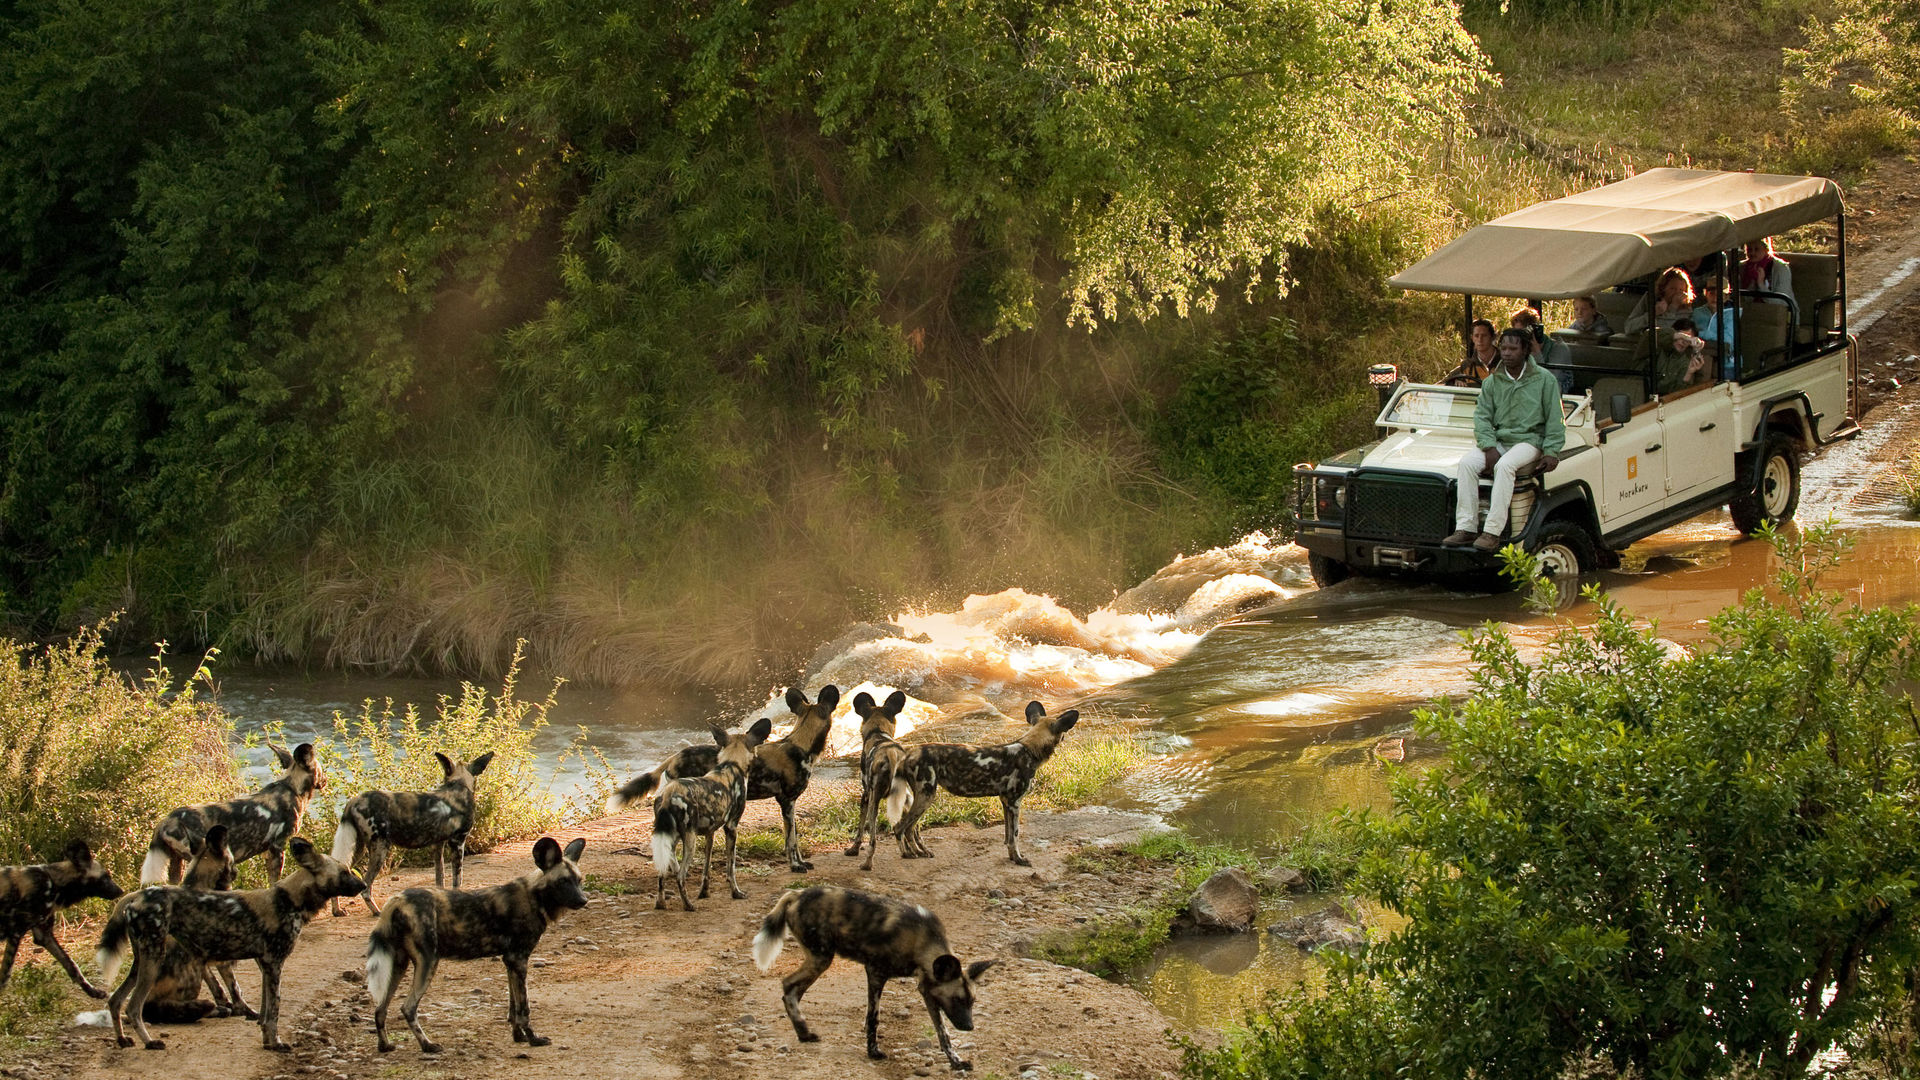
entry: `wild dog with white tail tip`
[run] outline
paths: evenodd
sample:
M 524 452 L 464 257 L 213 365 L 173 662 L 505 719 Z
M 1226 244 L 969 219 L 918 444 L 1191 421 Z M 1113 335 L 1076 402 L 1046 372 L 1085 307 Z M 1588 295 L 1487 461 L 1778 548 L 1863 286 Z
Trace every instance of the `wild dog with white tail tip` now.
M 695 836 L 705 836 L 705 863 L 699 898 L 708 898 L 715 831 L 724 830 L 726 837 L 725 862 L 732 899 L 745 899 L 747 894 L 737 886 L 735 855 L 738 825 L 746 800 L 746 778 L 755 748 L 767 739 L 772 721 L 763 717 L 743 733 L 731 734 L 717 727 L 710 730 L 719 750 L 716 767 L 703 777 L 668 780 L 653 800 L 654 815 L 651 845 L 657 877 L 656 911 L 666 906 L 665 882 L 670 874 L 675 880 L 685 910 L 694 911 L 685 888 Z M 675 855 L 676 846 L 682 849 L 678 859 Z
M 869 694 L 863 692 L 855 696 L 853 707 L 862 720 L 861 799 L 852 845 L 843 854 L 858 857 L 865 837 L 871 837 L 872 843 L 862 868 L 870 870 L 878 843 L 877 820 L 881 802 L 885 800 L 889 821 L 898 824 L 911 791 L 898 770 L 907 755 L 906 747 L 894 740 L 897 718 L 906 705 L 906 695 L 896 689 L 883 704 L 877 705 Z M 906 843 L 901 839 L 902 857 L 907 857 Z
M 311 796 L 326 785 L 322 769 L 311 744 L 301 744 L 292 751 L 268 743 L 284 772 L 282 776 L 251 795 L 224 803 L 174 809 L 157 826 L 141 871 L 141 884 L 179 883 L 183 866 L 214 824 L 228 827 L 228 844 L 237 862 L 265 852 L 270 881 L 278 881 L 283 869 L 285 848 L 298 829 Z
M 370 888 L 362 897 L 371 914 L 380 913 L 370 889 L 383 872 L 392 849 L 435 848 L 435 886 L 444 886 L 444 868 L 450 856 L 453 888 L 459 888 L 467 838 L 475 819 L 475 778 L 488 767 L 495 753 L 486 752 L 466 763 L 457 762 L 438 750 L 433 754 L 443 769 L 444 781 L 434 792 L 391 792 L 372 790 L 356 796 L 342 808 L 331 858 L 352 869 L 358 854 L 366 855 L 366 880 Z M 334 916 L 342 914 L 337 900 L 331 909 Z
M 1039 768 L 1052 756 L 1062 737 L 1078 723 L 1079 711 L 1070 709 L 1050 721 L 1042 704 L 1035 699 L 1024 710 L 1030 730 L 1018 741 L 998 746 L 933 743 L 919 745 L 909 750 L 898 769 L 912 790 L 911 806 L 893 828 L 906 857 L 932 857 L 919 834 L 918 824 L 940 787 L 959 797 L 1000 797 L 1006 844 L 1011 862 L 1023 867 L 1031 864 L 1019 851 L 1019 804 L 1029 789 Z
M 791 932 L 806 956 L 800 968 L 783 979 L 783 1004 L 800 1042 L 819 1041 L 798 1011 L 801 998 L 839 955 L 865 965 L 868 985 L 867 1054 L 872 1059 L 887 1058 L 877 1042 L 878 1003 L 886 981 L 901 977 L 915 978 L 942 1050 L 953 1070 L 971 1070 L 971 1063 L 956 1056 L 943 1023 L 943 1016 L 961 1031 L 972 1031 L 973 985 L 995 961 L 979 961 L 964 968 L 949 947 L 941 921 L 926 908 L 891 898 L 839 887 L 816 886 L 783 895 L 764 918 L 752 942 L 753 957 L 761 972 L 768 971 L 783 950 L 785 933 Z
M 283 1052 L 292 1049 L 277 1036 L 280 971 L 306 923 L 335 897 L 357 895 L 367 887 L 345 867 L 321 854 L 304 838 L 294 837 L 288 847 L 298 869 L 268 888 L 233 892 L 195 892 L 172 886 L 148 886 L 115 911 L 102 932 L 97 959 L 109 983 L 130 950 L 135 963 L 125 982 L 109 997 L 108 1008 L 117 1045 L 133 1046 L 122 1027 L 122 1004 L 141 1042 L 150 1050 L 164 1049 L 165 1043 L 149 1035 L 142 1010 L 160 975 L 168 937 L 176 938 L 181 947 L 208 962 L 255 960 L 262 974 L 262 1003 L 259 1017 L 265 1049 Z
M 823 686 L 817 702 L 809 702 L 803 690 L 789 687 L 784 700 L 797 719 L 794 727 L 785 737 L 757 746 L 748 774 L 746 800 L 775 799 L 782 814 L 786 852 L 790 870 L 799 874 L 814 867 L 801 853 L 794 807 L 809 785 L 812 763 L 825 748 L 840 695 L 836 685 Z M 610 797 L 605 808 L 615 813 L 646 796 L 665 780 L 703 776 L 713 771 L 718 759 L 718 746 L 701 744 L 683 748 L 653 770 L 631 779 Z
M 208 964 L 170 935 L 166 940 L 158 975 L 141 1011 L 146 1021 L 158 1023 L 193 1023 L 210 1014 L 221 1018 L 238 1013 L 254 1020 L 259 1015 L 246 1004 L 240 992 L 231 962 Z M 195 848 L 193 861 L 187 866 L 182 884 L 185 889 L 202 892 L 230 889 L 235 876 L 234 862 L 226 841 L 226 826 L 217 825 L 209 829 L 203 842 Z M 142 894 L 137 892 L 121 899 L 109 919 L 122 918 L 121 910 Z M 211 991 L 213 1001 L 199 996 L 203 984 Z
M 587 902 L 577 864 L 587 841 L 577 838 L 563 850 L 555 839 L 543 836 L 533 848 L 536 871 L 501 886 L 472 891 L 420 888 L 407 889 L 389 902 L 371 934 L 366 963 L 368 991 L 375 1004 L 375 1027 L 380 1053 L 394 1049 L 386 1034 L 387 1011 L 401 976 L 412 963 L 416 973 L 401 1011 L 423 1053 L 437 1053 L 443 1048 L 426 1037 L 418 1018 L 419 1005 L 439 962 L 501 956 L 509 977 L 509 1019 L 514 1041 L 538 1047 L 549 1045 L 550 1039 L 536 1035 L 531 1027 L 526 985 L 529 957 L 547 928 L 567 910 L 583 908 Z
M 5 937 L 4 955 L 0 957 L 0 991 L 7 985 L 21 940 L 30 934 L 34 943 L 51 955 L 84 992 L 95 998 L 106 998 L 106 991 L 90 983 L 61 946 L 53 930 L 57 911 L 91 897 L 113 900 L 123 895 L 105 867 L 94 861 L 89 845 L 82 839 L 71 839 L 60 861 L 47 864 L 0 867 L 0 935 Z

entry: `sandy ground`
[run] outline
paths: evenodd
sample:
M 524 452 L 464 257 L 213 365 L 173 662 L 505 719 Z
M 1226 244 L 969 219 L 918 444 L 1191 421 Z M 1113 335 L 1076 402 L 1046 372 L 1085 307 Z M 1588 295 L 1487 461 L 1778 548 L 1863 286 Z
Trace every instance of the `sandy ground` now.
M 748 941 L 780 891 L 799 880 L 859 887 L 924 903 L 940 915 L 962 960 L 1000 959 L 979 987 L 975 1032 L 952 1032 L 958 1051 L 982 1077 L 1160 1078 L 1177 1072 L 1178 1054 L 1168 1039 L 1168 1021 L 1137 992 L 1079 971 L 1022 957 L 1035 935 L 1147 897 L 1161 884 L 1149 872 L 1103 877 L 1068 872 L 1063 859 L 1082 844 L 1137 835 L 1145 819 L 1091 810 L 1057 815 L 1029 814 L 1023 845 L 1033 867 L 1016 867 L 1006 858 L 999 827 L 951 826 L 926 833 L 938 858 L 907 863 L 883 847 L 871 873 L 815 837 L 812 873 L 791 875 L 782 860 L 747 863 L 741 881 L 749 900 L 726 900 L 724 877 L 695 912 L 653 910 L 654 873 L 643 853 L 648 830 L 638 814 L 608 819 L 566 832 L 590 837 L 581 866 L 595 885 L 588 908 L 566 915 L 544 938 L 528 982 L 534 1028 L 554 1045 L 530 1050 L 510 1041 L 504 972 L 496 961 L 445 962 L 422 1006 L 422 1024 L 446 1051 L 431 1058 L 417 1050 L 395 1007 L 389 1022 L 399 1049 L 377 1054 L 362 964 L 371 920 L 363 906 L 338 920 L 323 913 L 304 933 L 286 968 L 281 1033 L 294 1047 L 289 1055 L 262 1050 L 258 1025 L 238 1018 L 153 1028 L 165 1051 L 114 1048 L 107 1030 L 79 1027 L 6 1069 L 13 1075 L 44 1077 L 206 1076 L 211 1077 L 598 1077 L 665 1078 L 730 1075 L 831 1079 L 941 1075 L 948 1072 L 917 994 L 906 980 L 892 983 L 882 1001 L 880 1039 L 889 1060 L 869 1061 L 864 1052 L 865 979 L 862 968 L 841 960 L 808 992 L 803 1009 L 821 1042 L 799 1044 L 781 1008 L 779 978 L 799 966 L 792 944 L 766 976 L 751 961 Z M 528 844 L 468 859 L 464 886 L 496 884 L 531 869 Z M 431 881 L 431 871 L 408 871 L 379 882 L 377 897 Z M 257 1005 L 258 974 L 242 970 L 242 988 Z

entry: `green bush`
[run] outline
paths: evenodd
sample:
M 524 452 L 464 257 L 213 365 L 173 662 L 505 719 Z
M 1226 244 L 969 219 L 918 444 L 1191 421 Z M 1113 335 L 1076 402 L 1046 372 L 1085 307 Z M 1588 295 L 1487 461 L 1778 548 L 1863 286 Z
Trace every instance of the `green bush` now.
M 1308 1008 L 1293 998 L 1218 1051 L 1194 1050 L 1187 1060 L 1192 1076 L 1551 1076 L 1580 1053 L 1653 1077 L 1705 1077 L 1745 1066 L 1786 1073 L 1833 1043 L 1862 1048 L 1904 1027 L 1920 945 L 1919 723 L 1906 688 L 1920 671 L 1920 613 L 1851 607 L 1815 584 L 1843 548 L 1832 529 L 1814 529 L 1803 539 L 1773 538 L 1784 564 L 1770 590 L 1755 590 L 1712 621 L 1709 641 L 1680 655 L 1595 590 L 1598 615 L 1591 629 L 1563 628 L 1532 662 L 1497 628 L 1474 637 L 1475 696 L 1419 714 L 1421 734 L 1449 747 L 1445 766 L 1394 780 L 1395 816 L 1370 826 L 1377 848 L 1361 862 L 1360 888 L 1407 919 L 1403 930 L 1368 950 L 1349 990 Z M 1304 1048 L 1332 1045 L 1386 1016 L 1394 1037 L 1275 1072 L 1273 1063 Z
M 584 728 L 556 760 L 558 765 L 576 759 L 586 768 L 583 789 L 570 799 L 556 793 L 550 780 L 542 778 L 534 747 L 562 684 L 558 679 L 542 701 L 531 702 L 515 697 L 521 658 L 517 650 L 497 694 L 465 681 L 458 696 L 439 696 L 433 721 L 427 723 L 413 704 L 397 711 L 393 700 L 365 702 L 358 716 L 334 715 L 334 738 L 316 743 L 329 781 L 327 813 L 314 813 L 311 831 L 317 845 L 329 850 L 341 807 L 354 796 L 367 790 L 430 791 L 441 785 L 445 773 L 433 755 L 437 750 L 463 763 L 489 751 L 496 755 L 476 781 L 475 821 L 467 842 L 468 851 L 485 851 L 501 843 L 545 833 L 598 812 L 618 782 L 605 758 L 586 744 Z M 434 848 L 395 854 L 405 862 L 432 863 Z
M 231 798 L 242 789 L 231 747 L 232 723 L 198 693 L 209 677 L 204 666 L 176 689 L 173 675 L 157 656 L 145 678 L 132 681 L 110 668 L 100 648 L 105 624 L 85 628 L 64 643 L 39 648 L 0 638 L 0 806 L 0 865 L 57 860 L 71 837 L 85 838 L 122 887 L 134 884 L 157 820 L 177 806 Z

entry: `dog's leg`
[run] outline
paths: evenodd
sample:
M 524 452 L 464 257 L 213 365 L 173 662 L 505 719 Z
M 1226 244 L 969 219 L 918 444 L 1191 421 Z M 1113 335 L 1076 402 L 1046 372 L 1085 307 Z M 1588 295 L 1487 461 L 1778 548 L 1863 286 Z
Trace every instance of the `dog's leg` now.
M 178 884 L 182 879 L 184 860 L 178 852 L 171 852 L 168 861 L 167 884 Z
M 368 842 L 367 856 L 368 875 L 366 879 L 368 889 L 361 897 L 371 913 L 377 916 L 380 910 L 372 897 L 372 887 L 385 871 L 391 854 L 391 842 L 383 837 L 375 837 Z
M 681 838 L 681 853 L 674 866 L 676 886 L 685 911 L 696 910 L 687 896 L 686 881 L 689 875 L 694 839 L 693 831 L 690 826 Z
M 711 862 L 715 840 L 715 830 L 707 832 L 705 838 L 702 885 L 697 898 L 704 899 L 709 898 L 711 873 Z
M 134 988 L 139 972 L 139 962 L 137 954 L 134 968 L 130 971 L 119 987 L 113 991 L 108 1000 L 108 1008 L 116 1046 L 124 1048 L 133 1046 L 133 1040 L 125 1035 L 122 1020 L 124 1004 Z
M 465 844 L 467 834 L 463 832 L 447 842 L 450 853 L 452 880 L 452 887 L 456 889 L 460 887 Z
M 877 1031 L 879 1015 L 878 1010 L 879 1001 L 887 980 L 886 976 L 869 966 L 866 970 L 868 987 L 868 1008 L 866 1019 L 867 1056 L 875 1060 L 885 1060 L 888 1055 L 878 1048 Z
M 279 848 L 269 848 L 264 853 L 265 862 L 268 872 L 270 885 L 277 883 L 281 876 L 284 866 L 284 845 Z
M 260 957 L 255 959 L 262 976 L 262 1002 L 259 1021 L 262 1031 L 263 1046 L 269 1050 L 279 1052 L 290 1052 L 291 1046 L 279 1038 L 277 1033 L 280 1005 L 279 987 L 283 958 Z
M 246 1003 L 240 991 L 235 973 L 235 965 L 229 961 L 215 965 L 226 987 L 231 1004 L 232 1013 L 250 1020 L 257 1020 L 260 1014 Z
M 202 963 L 200 973 L 200 979 L 212 999 L 213 1007 L 210 1015 L 215 1018 L 224 1018 L 232 1015 L 234 1011 L 226 991 L 219 977 L 218 964 Z
M 62 947 L 49 924 L 32 928 L 33 941 L 55 959 L 65 971 L 88 996 L 97 999 L 104 999 L 108 993 L 90 983 Z
M 862 828 L 868 838 L 869 842 L 866 859 L 862 864 L 862 870 L 871 870 L 873 857 L 877 853 L 878 841 L 878 817 L 882 796 L 876 784 L 876 789 L 871 794 L 871 799 L 863 798 L 863 809 Z
M 431 950 L 418 957 L 413 981 L 407 998 L 402 1007 L 402 1013 L 415 1037 L 422 1052 L 429 1054 L 439 1053 L 443 1047 L 428 1038 L 418 1020 L 418 1009 L 438 962 L 438 955 Z
M 737 900 L 747 898 L 747 894 L 737 886 L 736 865 L 737 822 L 729 822 L 725 827 L 726 847 L 725 851 L 726 871 L 732 898 Z
M 444 867 L 446 859 L 446 844 L 443 842 L 435 845 L 435 881 L 436 887 L 444 887 Z
M 942 1013 L 932 998 L 923 992 L 923 1000 L 926 1006 L 941 1049 L 953 1071 L 970 1071 L 973 1065 L 970 1061 L 961 1059 L 955 1054 L 945 1027 Z
M 860 854 L 869 814 L 869 808 L 875 798 L 874 793 L 870 790 L 870 780 L 863 762 L 861 781 L 861 799 L 856 821 L 852 845 L 844 851 L 844 855 L 857 858 Z
M 396 948 L 391 952 L 394 970 L 386 982 L 382 996 L 375 1003 L 374 1017 L 378 1052 L 383 1053 L 391 1052 L 395 1047 L 386 1035 L 386 1029 L 388 1010 L 401 978 L 406 974 L 410 961 L 410 954 L 406 948 Z
M 1005 839 L 1009 855 L 1015 865 L 1026 867 L 1031 865 L 1030 861 L 1023 856 L 1019 849 L 1019 820 L 1021 799 L 1017 797 L 1009 798 L 1003 794 L 1002 798 Z
M 895 836 L 900 845 L 902 858 L 921 858 L 930 855 L 919 841 L 918 822 L 932 801 L 933 791 L 924 791 L 918 783 L 911 790 L 908 807 L 894 827 Z
M 503 956 L 509 979 L 510 1001 L 509 1016 L 514 1042 L 523 1042 L 532 1047 L 548 1046 L 552 1039 L 536 1035 L 530 1025 L 530 1015 L 526 987 L 528 956 L 523 954 Z
M 832 954 L 821 956 L 805 951 L 806 960 L 800 968 L 783 980 L 783 1004 L 800 1042 L 817 1042 L 820 1036 L 811 1032 L 799 1010 L 799 1002 L 807 990 L 832 963 Z M 803 952 L 806 947 L 802 941 Z
M 129 981 L 132 985 L 132 991 L 127 1001 L 126 1008 L 136 1036 L 145 1049 L 158 1050 L 166 1048 L 164 1042 L 152 1036 L 146 1026 L 144 1014 L 145 1006 L 160 972 L 164 936 L 154 942 L 136 938 L 134 943 L 135 959 L 135 970 Z M 131 1046 L 132 1040 L 122 1040 L 120 1045 Z
M 11 970 L 13 966 L 21 939 L 20 935 L 9 935 L 5 946 L 4 955 L 0 957 L 0 990 L 4 990 L 10 977 Z
M 933 853 L 924 841 L 924 836 L 920 826 L 920 815 L 916 813 L 910 832 L 911 842 L 918 858 L 933 858 Z M 932 801 L 938 793 L 937 779 L 929 778 L 922 791 L 916 794 L 916 798 L 924 796 L 926 807 L 930 807 Z M 921 815 L 926 811 L 922 808 Z
M 790 871 L 798 873 L 813 869 L 813 864 L 805 859 L 800 849 L 799 837 L 795 815 L 795 801 L 791 798 L 776 798 L 781 811 L 786 848 Z

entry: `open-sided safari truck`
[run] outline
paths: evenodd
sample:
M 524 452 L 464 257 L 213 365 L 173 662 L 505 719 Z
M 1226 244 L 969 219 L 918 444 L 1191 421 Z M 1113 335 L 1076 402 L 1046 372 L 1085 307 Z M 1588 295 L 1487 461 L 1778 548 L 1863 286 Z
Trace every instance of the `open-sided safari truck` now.
M 1634 541 L 1724 504 L 1742 533 L 1792 516 L 1797 506 L 1800 456 L 1858 431 L 1854 421 L 1854 344 L 1845 327 L 1844 206 L 1838 185 L 1821 178 L 1665 168 L 1516 212 L 1476 227 L 1391 280 L 1399 288 L 1464 294 L 1468 325 L 1475 296 L 1521 298 L 1539 310 L 1543 301 L 1591 298 L 1616 332 L 1603 336 L 1556 331 L 1547 369 L 1561 380 L 1567 437 L 1557 470 L 1521 481 L 1506 531 L 1508 541 L 1536 553 L 1551 573 L 1617 565 L 1617 553 Z M 1463 573 L 1492 569 L 1497 555 L 1441 542 L 1454 528 L 1456 465 L 1475 445 L 1473 423 L 1478 387 L 1397 383 L 1390 373 L 1377 441 L 1295 469 L 1296 541 L 1308 550 L 1314 578 L 1325 586 L 1357 572 Z M 1673 330 L 1655 312 L 1654 282 L 1665 270 L 1686 264 L 1720 285 L 1732 332 L 1693 383 L 1678 384 L 1672 372 Z M 1820 241 L 1794 244 L 1831 250 L 1779 252 L 1791 271 L 1790 292 L 1742 287 L 1746 245 L 1807 227 Z

